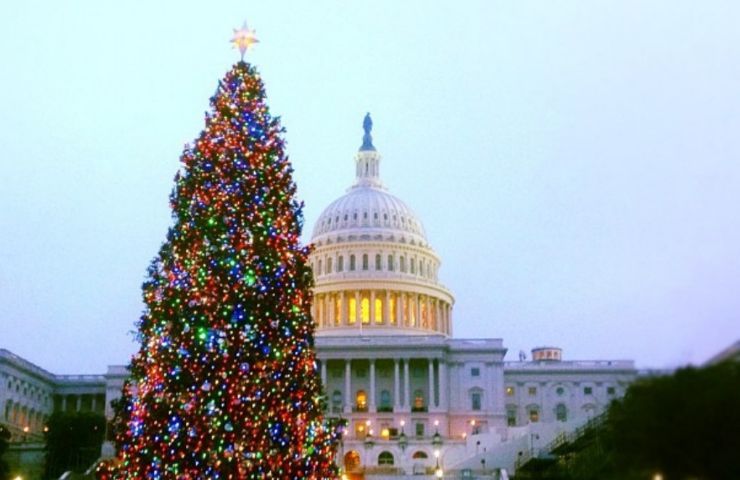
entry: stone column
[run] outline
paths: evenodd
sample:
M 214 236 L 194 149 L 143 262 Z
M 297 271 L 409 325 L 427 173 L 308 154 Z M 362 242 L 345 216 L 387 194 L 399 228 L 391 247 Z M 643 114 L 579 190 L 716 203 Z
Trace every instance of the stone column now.
M 327 294 L 327 303 L 329 308 L 327 317 L 328 319 L 326 326 L 334 327 L 335 309 L 336 295 Z
M 416 324 L 417 328 L 421 328 L 422 326 L 421 311 L 422 296 L 420 295 L 416 295 L 416 306 L 415 304 L 416 312 Z
M 61 395 L 61 410 L 62 412 L 66 412 L 67 406 L 67 395 Z
M 428 359 L 429 383 L 429 391 L 428 396 L 429 394 L 428 407 L 430 411 L 435 404 L 435 387 L 434 370 L 434 366 L 433 359 Z
M 82 398 L 82 394 L 78 394 L 76 400 L 76 412 L 80 412 L 81 410 Z
M 440 302 L 437 298 L 434 303 L 434 307 L 435 315 L 434 320 L 435 330 L 438 331 L 445 331 L 442 327 L 441 318 L 440 320 L 441 313 Z
M 352 409 L 351 398 L 351 360 L 347 359 L 345 362 L 345 384 L 344 407 L 344 413 L 351 413 Z
M 429 329 L 434 329 L 434 327 L 430 308 L 431 304 L 430 297 L 426 295 L 425 312 L 425 316 L 428 330 Z
M 340 291 L 340 326 L 344 326 L 348 325 L 347 306 L 346 303 L 347 303 L 346 298 L 345 291 Z
M 91 397 L 91 412 L 95 412 L 96 410 L 97 398 L 97 394 L 93 394 Z
M 375 366 L 375 359 L 369 359 L 369 376 L 370 384 L 369 412 L 376 412 L 376 389 Z
M 439 407 L 444 411 L 448 411 L 447 388 L 447 380 L 448 382 L 447 373 L 447 366 L 445 361 L 439 358 L 438 363 L 439 389 Z
M 322 360 L 321 363 L 321 379 L 324 391 L 328 391 L 327 384 L 327 364 L 328 360 Z
M 404 405 L 403 403 L 404 408 L 410 409 L 410 384 L 409 365 L 410 359 L 406 358 L 404 361 Z
M 394 412 L 398 412 L 402 404 L 400 396 L 400 377 L 399 360 L 394 358 L 394 396 L 393 398 Z
M 329 305 L 329 295 L 328 293 L 323 295 L 322 312 L 321 326 L 325 326 L 325 327 L 329 325 L 328 318 L 329 320 L 329 311 L 328 313 Z

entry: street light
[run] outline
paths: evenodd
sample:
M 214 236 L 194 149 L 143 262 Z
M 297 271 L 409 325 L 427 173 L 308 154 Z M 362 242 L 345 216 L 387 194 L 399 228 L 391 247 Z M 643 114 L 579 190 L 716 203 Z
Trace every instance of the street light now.
M 443 477 L 443 471 L 441 467 L 439 462 L 440 456 L 440 450 L 436 449 L 438 450 L 434 450 L 435 462 L 435 475 L 438 479 Z

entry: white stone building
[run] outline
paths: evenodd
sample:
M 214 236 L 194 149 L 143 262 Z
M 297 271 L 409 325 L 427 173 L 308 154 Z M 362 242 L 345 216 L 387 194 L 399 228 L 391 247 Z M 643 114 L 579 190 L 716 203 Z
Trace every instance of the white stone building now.
M 553 346 L 533 349 L 531 360 L 505 361 L 506 350 L 501 339 L 453 339 L 453 294 L 437 280 L 441 261 L 428 242 L 421 222 L 405 203 L 388 192 L 380 180 L 380 155 L 372 144 L 370 115 L 365 118 L 363 143 L 355 158 L 356 181 L 347 192 L 327 207 L 317 221 L 311 238 L 316 247 L 309 258 L 315 275 L 313 315 L 317 325 L 316 347 L 322 381 L 325 386 L 327 415 L 348 421 L 337 460 L 348 472 L 380 477 L 445 471 L 445 476 L 465 470 L 511 468 L 523 450 L 534 448 L 535 440 L 542 446 L 560 432 L 570 429 L 604 410 L 611 400 L 622 395 L 637 373 L 632 361 L 563 361 L 561 350 Z M 45 418 L 54 409 L 103 409 L 111 416 L 110 401 L 118 397 L 127 370 L 112 365 L 105 376 L 57 377 L 6 351 L 0 351 L 0 421 L 11 425 L 17 434 L 27 427 L 38 434 Z

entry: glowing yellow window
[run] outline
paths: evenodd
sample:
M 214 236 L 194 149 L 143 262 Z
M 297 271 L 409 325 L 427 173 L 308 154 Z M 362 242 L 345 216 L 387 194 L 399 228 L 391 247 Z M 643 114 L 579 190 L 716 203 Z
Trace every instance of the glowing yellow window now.
M 349 308 L 349 323 L 352 324 L 356 323 L 357 319 L 357 307 L 356 300 L 355 298 L 351 298 L 350 297 L 348 306 Z
M 395 325 L 396 325 L 397 314 L 396 307 L 395 296 L 391 295 L 390 298 L 389 310 L 390 316 L 390 324 Z
M 358 390 L 356 394 L 356 407 L 358 411 L 365 411 L 367 408 L 367 396 L 365 391 L 363 390 Z
M 363 298 L 361 302 L 361 315 L 362 323 L 365 324 L 369 324 L 370 322 L 370 302 L 368 298 Z
M 506 387 L 506 395 L 509 396 L 513 396 L 515 392 L 514 387 L 508 386 L 510 387 Z

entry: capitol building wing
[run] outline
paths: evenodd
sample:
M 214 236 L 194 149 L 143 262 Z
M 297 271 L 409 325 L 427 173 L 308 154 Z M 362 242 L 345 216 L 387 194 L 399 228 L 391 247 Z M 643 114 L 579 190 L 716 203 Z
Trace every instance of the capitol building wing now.
M 528 360 L 522 351 L 515 362 L 505 360 L 507 351 L 501 339 L 460 339 L 452 337 L 454 294 L 437 279 L 441 261 L 430 245 L 421 221 L 406 203 L 388 191 L 381 180 L 381 156 L 373 144 L 370 114 L 363 121 L 364 138 L 354 158 L 355 180 L 346 193 L 326 207 L 314 226 L 311 243 L 315 246 L 309 258 L 315 281 L 312 315 L 316 324 L 316 348 L 327 416 L 342 419 L 346 424 L 336 461 L 346 472 L 381 477 L 497 469 L 514 470 L 518 458 L 601 413 L 612 400 L 621 396 L 637 374 L 633 362 L 611 360 L 567 361 L 560 348 L 549 346 L 534 348 Z M 110 366 L 104 376 L 56 376 L 6 351 L 0 351 L 0 423 L 8 425 L 16 440 L 41 438 L 44 419 L 53 411 L 100 411 L 112 416 L 111 401 L 118 398 L 127 373 L 124 367 Z M 103 455 L 112 455 L 112 445 L 106 444 Z

